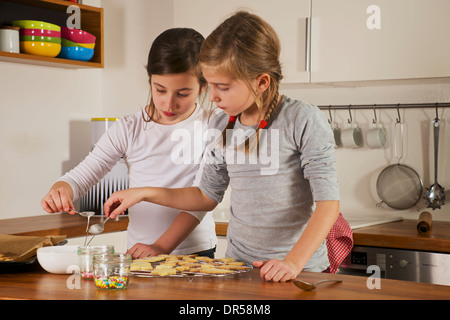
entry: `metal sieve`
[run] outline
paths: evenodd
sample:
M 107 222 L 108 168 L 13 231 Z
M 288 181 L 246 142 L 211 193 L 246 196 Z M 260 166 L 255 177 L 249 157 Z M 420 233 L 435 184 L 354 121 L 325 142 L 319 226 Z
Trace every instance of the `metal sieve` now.
M 377 207 L 383 203 L 394 209 L 403 210 L 413 207 L 421 199 L 423 191 L 423 184 L 420 176 L 414 169 L 409 166 L 399 163 L 403 156 L 403 146 L 404 130 L 403 123 L 397 121 L 395 128 L 394 153 L 396 158 L 398 159 L 398 163 L 389 166 L 382 170 L 377 180 L 377 193 L 381 200 Z

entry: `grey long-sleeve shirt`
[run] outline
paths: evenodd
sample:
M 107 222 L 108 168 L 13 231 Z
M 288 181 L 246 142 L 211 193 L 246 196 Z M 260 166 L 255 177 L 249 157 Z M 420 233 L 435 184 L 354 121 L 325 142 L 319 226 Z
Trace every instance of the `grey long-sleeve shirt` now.
M 250 263 L 256 260 L 283 259 L 300 237 L 313 212 L 315 201 L 332 200 L 339 200 L 339 193 L 334 154 L 334 138 L 326 118 L 318 108 L 307 103 L 283 97 L 279 107 L 274 111 L 269 128 L 261 130 L 259 141 L 259 152 L 255 152 L 256 141 L 255 126 L 244 126 L 237 119 L 233 130 L 227 132 L 228 147 L 223 149 L 220 134 L 228 121 L 228 116 L 222 112 L 210 122 L 215 140 L 207 149 L 202 178 L 199 187 L 211 199 L 220 202 L 229 183 L 231 187 L 231 205 L 230 220 L 227 233 L 228 246 L 226 255 Z M 321 271 L 329 266 L 325 240 L 306 265 L 304 270 Z M 246 153 L 241 145 L 245 138 L 249 136 L 250 150 Z

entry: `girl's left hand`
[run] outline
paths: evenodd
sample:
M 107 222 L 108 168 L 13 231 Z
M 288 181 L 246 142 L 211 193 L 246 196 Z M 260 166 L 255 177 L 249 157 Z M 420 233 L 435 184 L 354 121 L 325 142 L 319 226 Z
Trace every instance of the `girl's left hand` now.
M 286 260 L 280 260 L 272 259 L 268 261 L 254 261 L 253 265 L 258 268 L 261 268 L 260 273 L 260 277 L 268 281 L 279 282 L 285 282 L 296 278 L 301 271 L 291 262 Z
M 108 198 L 104 204 L 104 213 L 106 217 L 110 217 L 111 219 L 115 219 L 119 214 L 124 214 L 127 209 L 132 206 L 142 201 L 141 190 L 143 188 L 129 188 L 131 189 L 120 190 L 115 192 Z

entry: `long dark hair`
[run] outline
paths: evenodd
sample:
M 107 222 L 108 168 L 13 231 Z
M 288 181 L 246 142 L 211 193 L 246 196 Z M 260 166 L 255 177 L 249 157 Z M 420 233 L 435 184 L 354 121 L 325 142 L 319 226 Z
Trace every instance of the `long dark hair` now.
M 207 83 L 205 79 L 202 75 L 198 66 L 200 48 L 205 38 L 200 33 L 193 29 L 187 28 L 172 28 L 161 33 L 154 41 L 149 52 L 147 65 L 146 69 L 149 77 L 150 82 L 152 75 L 175 74 L 182 73 L 193 70 L 199 81 L 200 90 L 205 87 Z M 151 121 L 155 111 L 154 100 L 150 97 L 147 112 L 147 117 L 143 114 L 145 122 Z

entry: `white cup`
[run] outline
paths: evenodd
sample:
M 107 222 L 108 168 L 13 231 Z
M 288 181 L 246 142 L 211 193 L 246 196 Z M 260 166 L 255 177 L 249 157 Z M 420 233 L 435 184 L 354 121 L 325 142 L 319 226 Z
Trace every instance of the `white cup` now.
M 357 124 L 352 122 L 353 123 L 348 124 L 345 129 L 342 130 L 341 134 L 341 138 L 342 146 L 346 148 L 358 148 L 361 146 L 362 142 L 362 137 L 361 132 Z
M 373 149 L 385 147 L 386 143 L 386 134 L 383 125 L 378 123 L 372 123 L 369 130 L 367 132 L 366 136 L 366 140 L 368 147 Z
M 337 123 L 333 122 L 331 123 L 330 124 L 331 128 L 333 132 L 335 143 L 335 147 L 339 147 L 342 145 L 341 138 L 341 130 L 338 125 Z
M 19 32 L 16 28 L 12 27 L 11 28 L 5 27 L 1 28 L 0 29 L 0 51 L 4 51 L 12 53 L 19 53 L 20 51 L 19 40 Z

